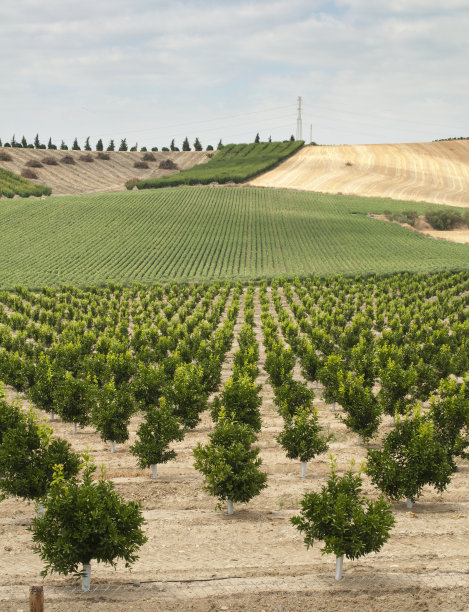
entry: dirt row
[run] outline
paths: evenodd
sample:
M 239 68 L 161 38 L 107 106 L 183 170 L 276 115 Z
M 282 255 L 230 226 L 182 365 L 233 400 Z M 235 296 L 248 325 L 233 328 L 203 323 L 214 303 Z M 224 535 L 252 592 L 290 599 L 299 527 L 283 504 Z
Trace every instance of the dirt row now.
M 419 610 L 469 610 L 469 582 L 466 574 L 469 558 L 469 485 L 467 464 L 461 466 L 446 492 L 439 494 L 429 487 L 410 512 L 403 502 L 394 504 L 396 523 L 390 539 L 379 553 L 344 563 L 344 580 L 338 584 L 333 580 L 334 558 L 321 555 L 320 543 L 307 551 L 300 534 L 290 523 L 291 516 L 298 512 L 298 501 L 305 492 L 322 488 L 329 471 L 329 458 L 324 454 L 308 464 L 306 479 L 300 479 L 300 463 L 288 460 L 275 439 L 282 429 L 282 420 L 275 410 L 272 391 L 263 367 L 265 356 L 260 317 L 260 303 L 255 293 L 255 333 L 260 346 L 259 383 L 263 384 L 261 409 L 263 425 L 259 438 L 263 468 L 268 475 L 268 487 L 247 505 L 235 505 L 235 514 L 230 518 L 203 489 L 203 478 L 193 467 L 192 450 L 197 443 L 206 441 L 213 424 L 207 410 L 200 425 L 175 446 L 178 455 L 175 461 L 158 467 L 158 480 L 151 481 L 149 471 L 139 470 L 128 448 L 134 440 L 141 417 L 132 418 L 130 440 L 111 455 L 107 444 L 89 427 L 73 435 L 69 424 L 58 422 L 52 423 L 55 433 L 69 440 L 77 452 L 88 448 L 98 464 L 104 463 L 119 492 L 128 500 L 142 500 L 148 539 L 130 573 L 120 564 L 116 571 L 105 566 L 92 565 L 93 587 L 112 589 L 83 595 L 62 590 L 64 585 L 74 585 L 73 579 L 54 576 L 45 579 L 46 612 L 93 610 L 191 610 L 198 612 L 209 610 L 299 611 L 308 610 L 394 610 L 397 606 Z M 28 587 L 40 582 L 41 560 L 33 551 L 29 523 L 34 511 L 33 504 L 15 499 L 7 499 L 0 504 L 0 609 L 8 612 L 26 609 Z M 348 469 L 352 460 L 359 461 L 366 457 L 366 448 L 356 446 L 356 437 L 340 422 L 340 411 L 334 415 L 322 400 L 319 389 L 314 400 L 323 428 L 335 435 L 329 450 L 336 456 L 340 472 Z M 228 378 L 236 343 L 227 355 L 222 376 Z M 365 478 L 364 493 L 375 499 L 378 494 Z M 243 305 L 242 299 L 235 334 L 242 325 Z M 389 430 L 391 423 L 385 418 L 380 435 Z

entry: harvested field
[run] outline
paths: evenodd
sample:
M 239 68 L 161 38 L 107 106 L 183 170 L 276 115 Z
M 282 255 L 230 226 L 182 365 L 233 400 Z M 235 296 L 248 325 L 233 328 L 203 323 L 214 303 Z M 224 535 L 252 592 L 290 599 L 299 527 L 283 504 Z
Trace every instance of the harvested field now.
M 469 140 L 427 143 L 369 145 L 307 146 L 277 168 L 249 182 L 253 186 L 283 188 L 329 193 L 398 199 L 469 207 Z
M 58 161 L 56 165 L 48 161 L 44 167 L 35 169 L 38 178 L 36 182 L 52 187 L 52 195 L 65 195 L 110 192 L 125 190 L 125 182 L 131 179 L 140 179 L 155 178 L 174 174 L 177 170 L 160 169 L 160 163 L 169 160 L 173 160 L 179 169 L 187 169 L 201 163 L 205 163 L 210 159 L 205 152 L 179 152 L 175 151 L 167 152 L 152 152 L 155 158 L 154 162 L 148 162 L 148 169 L 134 167 L 134 163 L 143 161 L 144 152 L 105 152 L 109 159 L 102 159 L 103 155 L 99 156 L 98 152 L 90 152 L 93 164 L 80 159 L 89 152 L 78 151 L 44 150 L 11 148 L 7 149 L 12 161 L 0 161 L 0 166 L 17 174 L 21 174 L 23 167 L 36 163 L 44 163 L 44 159 Z M 60 163 L 65 156 L 70 156 L 75 163 L 68 164 Z

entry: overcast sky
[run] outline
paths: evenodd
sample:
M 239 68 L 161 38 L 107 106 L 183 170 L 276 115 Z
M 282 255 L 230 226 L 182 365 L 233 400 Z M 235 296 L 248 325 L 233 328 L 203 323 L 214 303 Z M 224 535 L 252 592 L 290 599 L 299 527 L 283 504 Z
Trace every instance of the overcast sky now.
M 70 145 L 77 136 L 81 146 L 88 135 L 93 146 L 99 137 L 106 143 L 126 137 L 130 145 L 166 147 L 174 137 L 179 147 L 187 134 L 191 143 L 198 136 L 204 147 L 209 144 L 252 141 L 258 131 L 262 140 L 283 140 L 296 133 L 297 97 L 303 99 L 303 138 L 309 142 L 311 124 L 313 141 L 323 144 L 406 142 L 430 141 L 439 138 L 469 136 L 469 0 L 337 0 L 333 2 L 315 0 L 0 0 L 0 138 L 4 141 L 24 135 L 30 142 L 38 132 L 42 142 L 63 140 Z

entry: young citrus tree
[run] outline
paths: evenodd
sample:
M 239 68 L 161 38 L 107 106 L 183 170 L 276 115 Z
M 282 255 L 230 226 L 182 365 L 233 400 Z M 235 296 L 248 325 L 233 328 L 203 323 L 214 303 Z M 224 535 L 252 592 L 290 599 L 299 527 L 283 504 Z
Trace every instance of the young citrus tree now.
M 357 444 L 360 445 L 362 439 L 366 441 L 374 436 L 378 429 L 381 419 L 381 408 L 371 388 L 365 384 L 365 378 L 363 374 L 359 376 L 351 372 L 344 373 L 339 371 L 339 393 L 338 398 L 345 414 L 341 419 L 349 429 L 358 435 L 358 440 Z
M 16 416 L 17 420 L 14 426 L 3 432 L 2 440 L 0 446 L 0 472 L 2 476 L 0 483 L 1 496 L 13 495 L 27 499 L 37 499 L 44 495 L 53 478 L 53 469 L 55 465 L 61 464 L 65 475 L 69 477 L 76 475 L 79 469 L 79 456 L 71 450 L 70 444 L 61 438 L 54 438 L 52 430 L 39 422 L 35 411 L 31 410 Z
M 259 469 L 262 462 L 259 456 L 260 448 L 251 446 L 257 439 L 256 435 L 249 425 L 236 422 L 226 414 L 225 410 L 222 406 L 218 418 L 218 422 L 209 437 L 209 442 L 204 447 L 200 442 L 193 451 L 195 459 L 194 467 L 205 476 L 205 489 L 212 495 L 222 500 L 227 500 L 228 514 L 233 514 L 233 502 L 239 502 L 246 503 L 253 497 L 259 494 L 262 489 L 266 487 L 267 475 Z
M 217 422 L 221 406 L 224 406 L 227 414 L 235 421 L 248 424 L 254 431 L 259 432 L 261 428 L 261 422 L 260 407 L 262 400 L 259 396 L 261 386 L 256 384 L 248 375 L 243 374 L 236 378 L 232 377 L 227 380 L 224 386 L 222 393 L 214 399 L 212 406 L 211 413 L 212 419 Z
M 417 407 L 402 417 L 398 415 L 395 428 L 384 438 L 382 449 L 368 449 L 368 454 L 366 471 L 372 481 L 390 500 L 397 501 L 403 498 L 407 498 L 407 507 L 411 508 L 414 502 L 420 495 L 424 485 L 432 485 L 440 492 L 444 490 L 449 483 L 453 469 L 448 457 L 448 449 L 439 439 L 433 422 L 421 413 L 421 409 Z
M 165 398 L 161 398 L 158 406 L 147 411 L 144 422 L 140 426 L 137 432 L 138 439 L 130 448 L 130 452 L 138 457 L 138 466 L 143 469 L 150 466 L 152 470 L 152 477 L 157 479 L 157 465 L 161 463 L 165 463 L 175 458 L 177 453 L 173 450 L 169 450 L 169 444 L 174 441 L 181 441 L 184 437 L 185 432 Z
M 67 478 L 61 466 L 56 466 L 53 479 L 47 494 L 40 500 L 47 510 L 42 518 L 33 519 L 31 529 L 35 545 L 34 549 L 45 563 L 45 569 L 40 573 L 44 576 L 54 572 L 65 575 L 80 573 L 83 579 L 82 590 L 90 590 L 91 560 L 115 565 L 118 559 L 123 559 L 127 568 L 137 559 L 137 551 L 147 540 L 142 530 L 143 519 L 140 504 L 135 502 L 125 502 L 114 489 L 113 483 L 102 476 L 98 481 L 92 478 L 97 467 L 85 456 L 83 475 L 81 481 Z M 80 563 L 84 568 L 79 571 Z
M 96 402 L 93 408 L 92 415 L 92 422 L 96 427 L 104 441 L 110 441 L 111 453 L 115 453 L 115 443 L 123 443 L 129 438 L 128 426 L 131 417 L 135 409 L 132 393 L 116 387 L 112 378 L 103 388 L 96 387 Z
M 286 420 L 283 430 L 276 439 L 286 451 L 286 454 L 289 459 L 299 459 L 301 463 L 301 477 L 306 477 L 306 463 L 312 459 L 317 455 L 326 451 L 332 435 L 324 435 L 318 421 L 318 414 L 316 408 L 306 407 L 297 407 L 290 425 Z
M 343 557 L 355 559 L 371 552 L 378 552 L 389 537 L 389 533 L 395 522 L 390 506 L 382 495 L 374 502 L 361 495 L 362 475 L 349 470 L 341 477 L 336 473 L 336 462 L 333 458 L 328 483 L 322 487 L 321 493 L 306 493 L 300 503 L 302 508 L 300 514 L 291 518 L 291 522 L 299 531 L 304 533 L 304 541 L 307 547 L 313 546 L 315 540 L 321 540 L 325 543 L 322 552 L 336 555 L 336 580 L 340 580 L 342 576 Z

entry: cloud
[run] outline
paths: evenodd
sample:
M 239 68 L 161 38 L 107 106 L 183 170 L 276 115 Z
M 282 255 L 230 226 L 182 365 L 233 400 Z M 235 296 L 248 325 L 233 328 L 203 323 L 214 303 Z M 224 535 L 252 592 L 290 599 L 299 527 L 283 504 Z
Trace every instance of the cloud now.
M 161 138 L 164 145 L 172 134 L 178 138 L 197 129 L 202 140 L 243 138 L 262 130 L 276 138 L 288 137 L 296 127 L 296 96 L 304 96 L 305 124 L 322 122 L 321 142 L 351 142 L 365 131 L 369 141 L 427 139 L 468 133 L 466 118 L 469 95 L 465 77 L 469 72 L 469 10 L 466 0 L 449 0 L 444 6 L 435 0 L 415 0 L 377 3 L 370 0 L 305 1 L 299 0 L 214 1 L 111 0 L 66 0 L 5 0 L 0 25 L 0 47 L 3 82 L 0 99 L 5 118 L 3 140 L 11 133 L 42 132 L 70 141 L 75 135 L 114 134 L 118 138 L 134 132 L 143 141 L 147 129 L 149 139 Z

